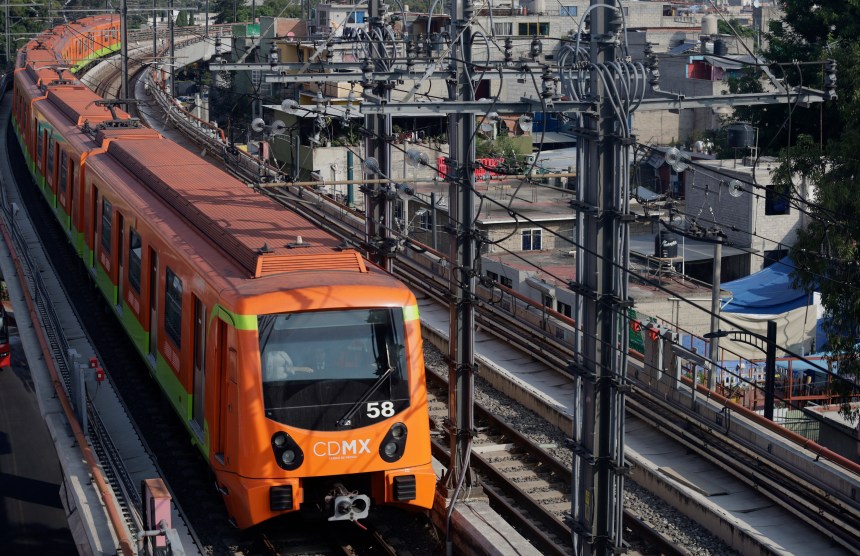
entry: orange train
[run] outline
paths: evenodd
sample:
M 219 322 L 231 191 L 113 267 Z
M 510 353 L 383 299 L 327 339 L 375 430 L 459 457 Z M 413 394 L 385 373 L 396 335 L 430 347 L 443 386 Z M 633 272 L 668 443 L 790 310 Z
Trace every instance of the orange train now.
M 365 518 L 373 503 L 429 508 L 432 503 L 436 479 L 431 463 L 428 414 L 418 305 L 412 292 L 328 234 L 137 121 L 80 84 L 66 68 L 63 26 L 20 50 L 14 77 L 13 123 L 34 180 L 95 281 L 212 468 L 232 521 L 241 529 L 301 508 L 322 508 L 332 521 Z M 75 23 L 74 36 L 86 36 L 86 29 L 106 23 L 99 15 Z

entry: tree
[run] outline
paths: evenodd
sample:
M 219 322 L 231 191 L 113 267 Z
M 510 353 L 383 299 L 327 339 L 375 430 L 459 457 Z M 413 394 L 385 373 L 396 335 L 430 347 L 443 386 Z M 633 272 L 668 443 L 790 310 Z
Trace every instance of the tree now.
M 794 275 L 795 283 L 810 291 L 819 291 L 829 316 L 827 326 L 828 346 L 840 359 L 838 374 L 860 380 L 860 349 L 857 344 L 860 331 L 860 186 L 860 131 L 860 48 L 855 41 L 860 34 L 860 0 L 784 0 L 785 16 L 782 26 L 773 27 L 769 53 L 772 59 L 820 60 L 824 58 L 835 60 L 839 72 L 836 87 L 838 100 L 826 102 L 818 108 L 818 133 L 802 135 L 781 151 L 778 166 L 773 174 L 774 188 L 791 197 L 796 207 L 809 215 L 809 224 L 798 233 L 797 241 L 790 251 L 797 269 Z M 803 66 L 804 85 L 821 87 L 823 83 L 822 65 Z M 818 189 L 813 202 L 807 204 L 795 195 L 796 184 L 805 179 Z M 851 413 L 846 404 L 842 412 Z

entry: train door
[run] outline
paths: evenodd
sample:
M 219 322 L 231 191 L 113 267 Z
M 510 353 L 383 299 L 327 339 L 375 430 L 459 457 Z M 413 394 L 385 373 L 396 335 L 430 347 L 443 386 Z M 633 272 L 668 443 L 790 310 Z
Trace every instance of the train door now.
M 93 183 L 92 187 L 93 191 L 91 209 L 90 236 L 90 243 L 92 247 L 92 252 L 90 264 L 90 271 L 94 276 L 96 271 L 96 266 L 98 246 L 97 236 L 98 222 L 97 216 L 98 214 L 99 192 L 97 187 Z
M 149 295 L 149 311 L 150 315 L 149 324 L 149 355 L 150 363 L 155 366 L 157 359 L 157 304 L 157 288 L 158 266 L 158 259 L 157 254 L 154 249 L 150 248 Z
M 70 178 L 69 180 L 67 205 L 69 218 L 68 219 L 68 229 L 72 230 L 74 226 L 75 211 L 74 209 L 76 183 L 75 178 L 75 167 L 74 160 L 70 158 L 69 171 Z
M 238 358 L 236 348 L 236 336 L 235 329 L 227 323 L 220 319 L 215 319 L 217 326 L 216 360 L 218 364 L 217 407 L 217 417 L 218 429 L 214 451 L 218 462 L 226 466 L 231 466 L 231 456 L 235 453 L 237 438 L 238 417 L 237 413 L 238 401 Z
M 118 274 L 117 275 L 117 291 L 116 308 L 121 313 L 124 296 L 124 281 L 125 277 L 124 270 L 124 222 L 123 215 L 117 210 L 117 228 L 118 240 L 116 244 Z
M 194 336 L 193 357 L 194 361 L 193 384 L 192 428 L 199 437 L 203 439 L 205 383 L 205 356 L 206 334 L 206 307 L 195 295 L 194 300 Z

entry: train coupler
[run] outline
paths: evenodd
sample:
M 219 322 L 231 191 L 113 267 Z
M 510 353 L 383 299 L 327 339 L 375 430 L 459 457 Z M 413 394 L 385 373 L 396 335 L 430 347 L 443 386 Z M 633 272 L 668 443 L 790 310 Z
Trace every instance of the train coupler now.
M 335 521 L 348 520 L 354 521 L 367 517 L 370 505 L 370 498 L 366 495 L 348 491 L 342 484 L 336 484 L 331 492 L 326 497 L 326 506 L 332 514 L 327 521 Z

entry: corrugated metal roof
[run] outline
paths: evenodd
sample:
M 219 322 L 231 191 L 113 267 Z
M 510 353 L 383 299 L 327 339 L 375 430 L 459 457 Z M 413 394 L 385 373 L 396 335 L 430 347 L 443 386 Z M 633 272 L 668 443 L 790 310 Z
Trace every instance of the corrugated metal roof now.
M 341 251 L 338 240 L 296 214 L 284 208 L 187 150 L 166 139 L 139 141 L 121 139 L 111 142 L 108 153 L 147 186 L 211 242 L 235 260 L 254 277 L 306 269 L 312 264 L 314 269 L 367 271 L 360 257 L 352 250 Z

